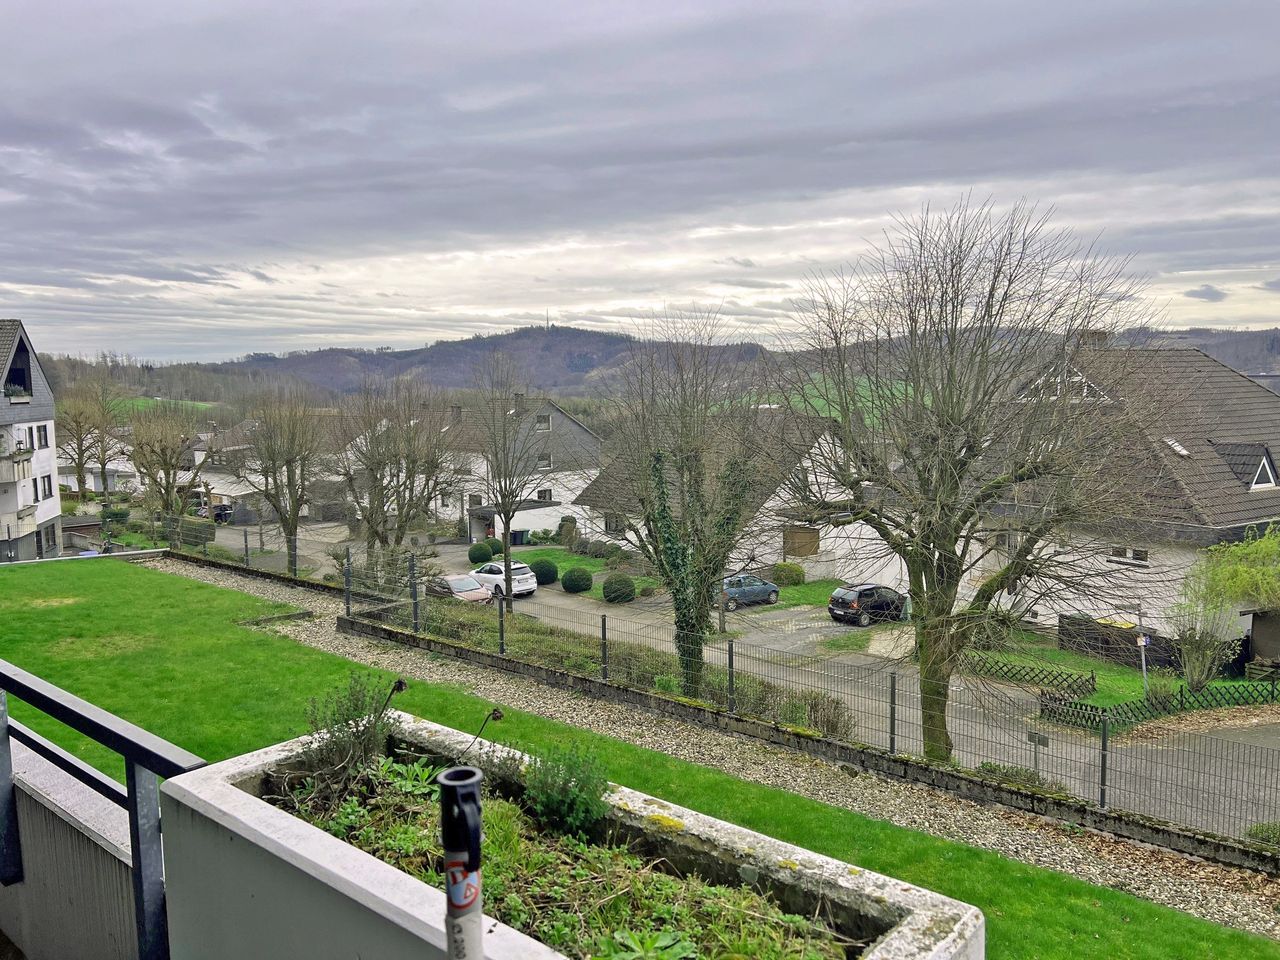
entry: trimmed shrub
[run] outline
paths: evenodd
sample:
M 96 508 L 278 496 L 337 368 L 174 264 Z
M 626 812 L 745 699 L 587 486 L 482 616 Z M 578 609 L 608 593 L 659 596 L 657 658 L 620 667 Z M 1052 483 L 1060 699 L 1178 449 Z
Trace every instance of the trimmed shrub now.
M 548 559 L 539 559 L 532 562 L 529 566 L 535 576 L 538 585 L 548 585 L 556 582 L 559 576 L 558 566 L 554 562 Z
M 571 593 L 580 593 L 589 590 L 592 585 L 592 574 L 586 569 L 579 567 L 574 567 L 564 573 L 560 580 L 564 591 Z
M 780 562 L 773 565 L 770 579 L 780 587 L 800 585 L 806 583 L 806 576 L 804 568 L 799 564 L 787 562 Z
M 131 511 L 127 507 L 118 508 L 104 507 L 101 511 L 101 519 L 105 522 L 124 522 L 129 519 Z
M 610 553 L 610 549 L 613 545 L 607 541 L 601 540 L 599 541 L 591 541 L 587 552 L 587 556 L 597 559 L 604 559 L 608 557 Z
M 470 563 L 477 564 L 483 564 L 493 559 L 493 553 L 486 542 L 481 541 L 471 545 L 468 551 L 468 559 Z
M 495 537 L 491 537 L 483 541 L 489 548 L 492 556 L 500 556 L 503 552 L 503 541 Z
M 655 586 L 651 584 L 645 584 L 639 588 L 638 595 L 643 598 L 646 598 L 654 596 L 656 592 Z
M 636 589 L 634 581 L 630 576 L 620 573 L 614 573 L 606 578 L 602 587 L 603 596 L 606 602 L 613 603 L 627 603 L 635 599 Z
M 570 549 L 576 554 L 585 556 L 589 555 L 594 543 L 595 542 L 587 538 L 578 538 L 573 543 Z

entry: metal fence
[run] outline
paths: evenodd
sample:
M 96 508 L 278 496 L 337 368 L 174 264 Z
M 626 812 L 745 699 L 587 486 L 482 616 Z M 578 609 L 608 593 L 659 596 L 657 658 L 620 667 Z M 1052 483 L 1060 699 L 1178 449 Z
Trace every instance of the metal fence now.
M 742 715 L 907 755 L 925 755 L 920 677 L 912 664 L 889 661 L 880 666 L 770 648 L 712 632 L 704 644 L 683 645 L 672 626 L 628 620 L 624 609 L 603 615 L 535 598 L 515 600 L 513 614 L 500 603 L 467 604 L 435 595 L 424 583 L 415 586 L 408 559 L 373 572 L 355 567 L 349 579 L 353 616 L 438 637 L 467 647 L 639 689 L 693 699 Z M 970 675 L 954 676 L 945 707 L 955 763 L 994 779 L 1085 800 L 1101 806 L 1161 818 L 1193 829 L 1244 838 L 1253 824 L 1280 820 L 1280 749 L 1227 736 L 1147 724 L 1133 734 L 1098 707 L 1099 724 L 1088 729 L 1042 716 L 1041 692 Z

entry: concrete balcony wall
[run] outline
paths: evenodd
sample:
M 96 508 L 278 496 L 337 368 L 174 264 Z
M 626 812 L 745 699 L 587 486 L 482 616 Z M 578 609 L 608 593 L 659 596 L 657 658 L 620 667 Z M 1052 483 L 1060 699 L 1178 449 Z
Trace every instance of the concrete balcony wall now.
M 137 950 L 130 868 L 128 823 L 125 812 L 16 742 L 12 743 L 24 877 L 22 883 L 0 888 L 0 930 L 31 960 L 136 960 Z

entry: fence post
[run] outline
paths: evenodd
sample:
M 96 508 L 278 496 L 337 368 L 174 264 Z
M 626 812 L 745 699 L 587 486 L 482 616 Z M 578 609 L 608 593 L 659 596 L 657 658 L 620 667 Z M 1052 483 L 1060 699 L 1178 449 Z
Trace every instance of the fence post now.
M 1276 700 L 1276 680 L 1274 676 L 1270 679 L 1270 699 L 1273 704 Z
M 1100 761 L 1099 780 L 1099 807 L 1106 809 L 1107 772 L 1109 731 L 1110 720 L 1108 710 L 1103 707 L 1101 719 Z
M 155 774 L 139 766 L 131 760 L 126 760 L 126 777 L 128 796 L 128 813 L 132 864 L 131 875 L 134 898 L 139 957 L 143 960 L 165 960 L 169 956 L 163 882 L 158 779 Z
M 418 587 L 416 572 L 416 561 L 414 555 L 410 553 L 408 564 L 408 570 L 412 615 L 412 629 L 415 634 L 420 631 L 420 613 Z
M 243 555 L 244 565 L 249 568 L 250 565 L 249 540 L 249 534 L 247 528 L 242 530 L 243 536 Z
M 600 627 L 601 647 L 601 654 L 602 662 L 601 666 L 602 674 L 602 680 L 608 681 L 609 677 L 608 670 L 608 653 L 607 630 L 607 615 L 602 614 Z
M 346 616 L 350 617 L 351 611 L 352 564 L 350 546 L 345 549 L 344 571 L 344 606 Z
M 204 540 L 202 543 L 202 554 L 205 559 L 209 558 L 208 557 L 208 540 Z
M 498 607 L 499 645 L 499 655 L 506 656 L 505 631 L 505 605 L 499 602 Z
M 889 754 L 896 754 L 896 718 L 897 696 L 897 672 L 891 672 L 889 678 L 889 725 L 888 729 L 889 739 Z
M 0 690 L 0 886 L 8 886 L 23 881 L 23 870 L 17 816 L 16 787 L 14 782 L 7 705 L 7 694 Z
M 728 702 L 728 711 L 732 714 L 736 713 L 736 699 L 734 649 L 734 640 L 730 637 L 727 642 L 728 650 L 728 684 L 727 688 Z

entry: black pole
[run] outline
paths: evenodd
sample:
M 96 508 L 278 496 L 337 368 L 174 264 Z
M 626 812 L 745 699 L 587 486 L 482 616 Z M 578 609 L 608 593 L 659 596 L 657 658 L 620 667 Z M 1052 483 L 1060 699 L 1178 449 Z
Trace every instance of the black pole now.
M 459 766 L 442 771 L 436 780 L 440 787 L 447 900 L 446 924 L 449 960 L 478 960 L 484 956 L 482 941 L 481 822 L 480 786 L 483 780 L 483 773 L 475 767 Z
M 889 754 L 896 754 L 896 717 L 897 695 L 897 672 L 891 672 L 889 690 Z
M 345 613 L 349 618 L 351 611 L 352 564 L 350 546 L 345 549 L 344 574 L 344 599 Z
M 249 542 L 249 536 L 247 528 L 242 530 L 243 534 L 243 555 L 244 565 L 249 568 L 250 565 Z
M 730 637 L 727 642 L 728 667 L 727 706 L 729 713 L 736 713 L 736 689 L 734 649 L 734 640 Z
M 602 679 L 608 681 L 608 655 L 607 632 L 607 616 L 602 614 L 601 617 L 601 646 L 602 668 Z
M 412 611 L 412 629 L 415 634 L 420 631 L 420 615 L 418 586 L 416 574 L 416 564 L 414 555 L 410 554 L 408 566 L 409 582 Z
M 1103 707 L 1101 721 L 1100 762 L 1099 785 L 1099 806 L 1105 809 L 1106 805 L 1108 748 L 1109 734 L 1109 715 L 1107 709 Z
M 506 656 L 505 631 L 505 606 L 499 601 L 498 608 L 499 642 L 499 655 Z

